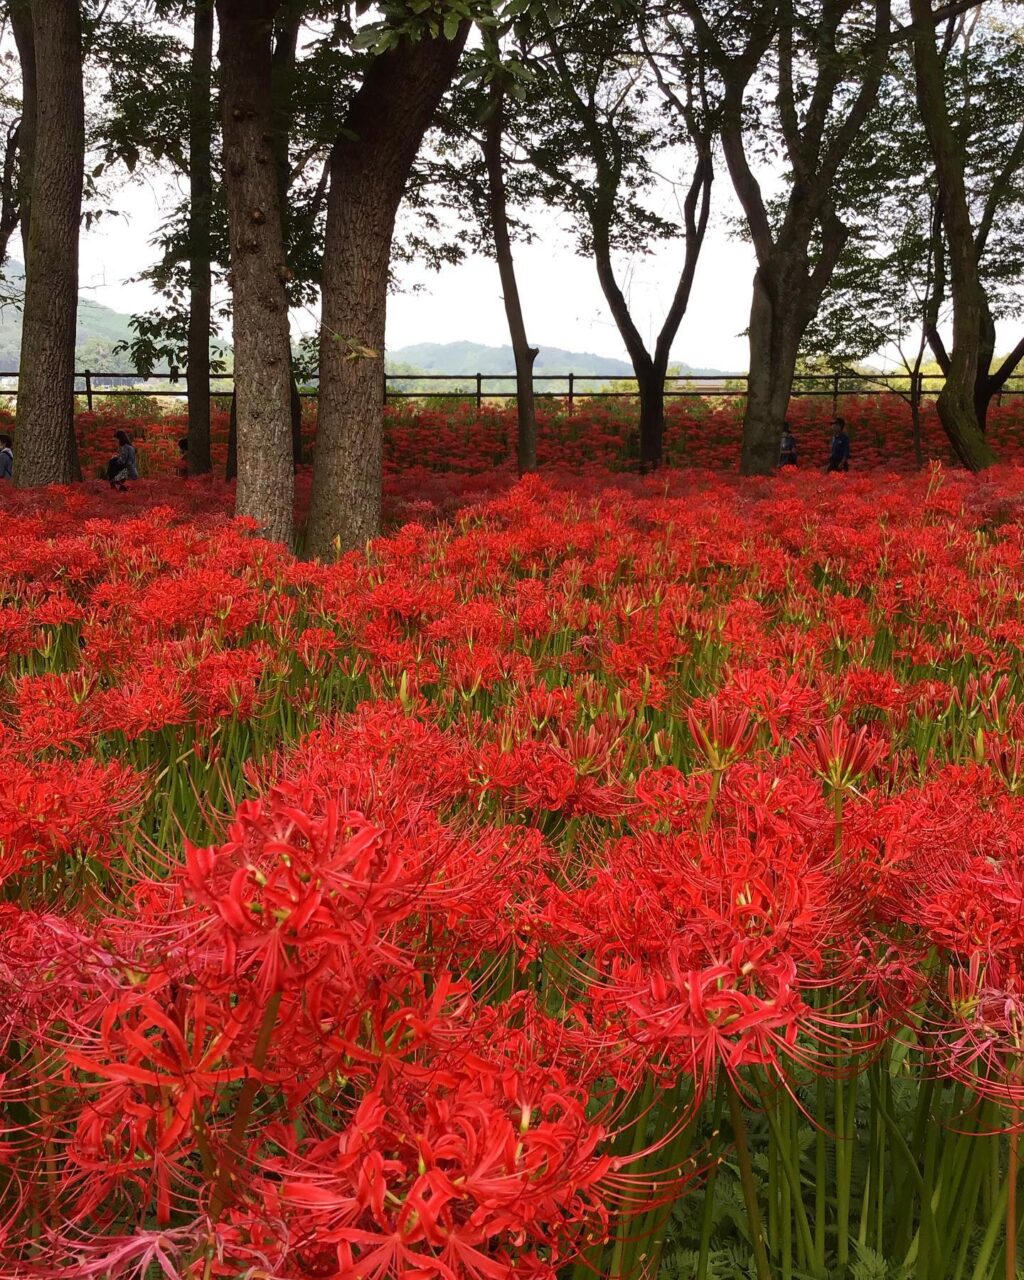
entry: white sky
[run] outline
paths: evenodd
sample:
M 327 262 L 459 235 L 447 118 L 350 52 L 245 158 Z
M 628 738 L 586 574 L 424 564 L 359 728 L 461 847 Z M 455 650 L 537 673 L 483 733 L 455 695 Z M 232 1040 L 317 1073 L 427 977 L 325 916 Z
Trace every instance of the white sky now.
M 516 263 L 529 333 L 534 344 L 624 358 L 625 352 L 598 285 L 593 263 L 575 255 L 570 239 L 554 223 L 540 228 L 535 244 L 516 246 Z M 475 341 L 496 347 L 509 342 L 496 264 L 478 256 L 438 272 L 413 266 L 401 270 L 403 289 L 389 300 L 388 345 L 393 349 L 419 342 Z M 746 327 L 753 267 L 752 249 L 716 226 L 709 231 L 691 302 L 673 352 L 673 359 L 693 366 L 743 370 L 747 362 L 745 339 L 739 336 Z M 151 307 L 155 297 L 146 285 L 130 281 L 157 257 L 150 241 L 158 226 L 169 188 L 144 181 L 121 188 L 115 200 L 121 212 L 82 233 L 80 269 L 82 294 L 124 313 Z M 652 344 L 668 306 L 681 263 L 681 243 L 621 264 L 621 277 L 640 329 Z M 299 314 L 295 324 L 306 332 L 312 327 L 313 318 Z M 725 196 L 728 179 L 723 175 L 716 184 L 719 201 Z

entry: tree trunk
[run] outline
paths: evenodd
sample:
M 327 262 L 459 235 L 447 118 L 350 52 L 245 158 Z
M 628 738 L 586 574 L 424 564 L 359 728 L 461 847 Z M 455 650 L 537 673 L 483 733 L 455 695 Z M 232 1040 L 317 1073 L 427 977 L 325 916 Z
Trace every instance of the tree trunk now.
M 191 474 L 206 474 L 212 469 L 210 434 L 211 392 L 210 383 L 211 268 L 212 245 L 211 220 L 213 186 L 211 161 L 213 122 L 211 97 L 214 26 L 213 0 L 197 0 L 194 17 L 190 91 L 189 210 L 189 281 L 190 293 L 187 365 L 189 468 Z
M 292 247 L 292 233 L 289 196 L 291 182 L 290 145 L 294 116 L 294 86 L 299 32 L 305 7 L 301 0 L 286 0 L 276 16 L 272 60 L 273 141 L 275 169 L 282 219 L 282 235 L 287 255 Z M 297 468 L 303 462 L 301 403 L 293 362 L 290 355 L 290 396 L 293 464 Z
M 483 149 L 488 176 L 488 205 L 495 250 L 516 370 L 518 432 L 517 439 L 517 463 L 520 476 L 537 468 L 537 426 L 533 379 L 533 366 L 539 350 L 529 345 L 515 270 L 507 214 L 507 201 L 502 148 L 504 121 L 504 88 L 497 77 L 492 81 L 490 93 L 490 110 L 485 129 Z
M 922 470 L 924 463 L 921 424 L 921 395 L 919 378 L 915 378 L 912 383 L 910 402 L 912 421 L 912 437 L 916 470 Z
M 390 255 L 396 213 L 424 133 L 455 70 L 470 27 L 464 21 L 453 41 L 440 37 L 404 43 L 373 60 L 352 102 L 332 152 L 322 287 L 319 413 L 308 543 L 311 555 L 326 556 L 338 544 L 345 548 L 359 547 L 380 532 L 384 417 L 381 386 Z
M 11 0 L 10 13 L 12 29 L 19 56 L 22 82 L 22 107 L 19 142 L 20 157 L 19 176 L 20 201 L 21 205 L 20 218 L 24 260 L 27 264 L 31 203 L 31 192 L 38 126 L 38 93 L 37 89 L 34 33 L 30 0 Z
M 238 470 L 237 447 L 238 439 L 237 394 L 233 391 L 230 402 L 229 415 L 229 425 L 225 474 L 225 480 L 229 482 L 237 479 Z
M 290 411 L 292 438 L 292 450 L 293 466 L 297 467 L 303 463 L 302 431 L 302 404 L 298 384 L 293 371 L 290 371 Z
M 749 328 L 749 365 L 747 395 L 743 424 L 741 471 L 742 475 L 768 475 L 778 466 L 780 442 L 789 407 L 802 329 L 794 302 L 765 269 L 759 267 L 755 274 Z
M 664 423 L 664 383 L 668 359 L 661 367 L 652 359 L 631 315 L 624 295 L 615 277 L 611 255 L 610 222 L 603 217 L 592 217 L 594 258 L 600 284 L 633 366 L 640 406 L 639 449 L 641 471 L 661 466 Z M 676 331 L 681 320 L 681 314 L 675 324 Z
M 290 338 L 282 218 L 272 145 L 271 57 L 273 21 L 280 0 L 216 0 L 220 31 L 221 95 L 233 303 L 235 395 L 237 403 L 237 465 L 236 514 L 254 518 L 269 539 L 290 544 L 293 534 L 294 475 L 291 433 Z
M 978 361 L 975 373 L 973 399 L 975 412 L 980 432 L 985 435 L 987 427 L 987 415 L 989 406 L 996 390 L 995 381 L 992 376 L 992 367 L 995 355 L 996 334 L 995 325 L 987 300 L 983 293 L 982 300 L 979 339 Z
M 975 250 L 975 238 L 964 180 L 965 154 L 946 107 L 943 67 L 936 47 L 930 0 L 911 0 L 911 16 L 918 29 L 912 46 L 918 104 L 942 193 L 942 213 L 948 246 L 949 283 L 953 309 L 953 342 L 944 384 L 937 401 L 939 417 L 961 462 L 971 470 L 981 470 L 997 460 L 981 430 L 974 397 L 982 352 L 985 303 Z
M 31 182 L 31 211 L 26 259 L 26 278 L 17 416 L 16 482 L 22 487 L 68 483 L 80 477 L 74 431 L 74 371 L 78 299 L 78 255 L 84 171 L 84 105 L 81 22 L 78 0 L 32 0 L 31 17 L 34 37 L 37 119 Z
M 639 426 L 640 448 L 640 464 L 642 472 L 658 468 L 663 460 L 665 384 L 667 370 L 654 362 L 650 362 L 637 370 L 640 415 Z

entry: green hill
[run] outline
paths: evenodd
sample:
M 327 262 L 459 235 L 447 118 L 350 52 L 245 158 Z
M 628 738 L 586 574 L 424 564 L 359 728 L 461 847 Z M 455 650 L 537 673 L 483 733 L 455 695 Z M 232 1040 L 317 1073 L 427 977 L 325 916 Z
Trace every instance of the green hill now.
M 515 366 L 513 353 L 510 346 L 493 347 L 469 341 L 450 343 L 421 343 L 388 351 L 388 366 L 403 371 L 412 369 L 425 374 L 447 374 L 457 377 L 514 373 Z M 571 372 L 581 377 L 619 378 L 632 376 L 632 365 L 626 360 L 541 346 L 533 369 L 536 375 L 565 375 Z M 695 368 L 682 364 L 677 366 L 680 373 L 721 376 L 722 370 Z
M 79 369 L 89 368 L 101 372 L 132 373 L 130 362 L 125 355 L 114 355 L 113 348 L 117 343 L 130 337 L 129 317 L 84 297 L 80 297 L 76 341 L 76 362 Z M 22 318 L 20 306 L 16 300 L 0 307 L 0 373 L 16 373 L 20 363 Z M 23 297 L 24 271 L 21 263 L 9 259 L 3 270 L 6 292 L 17 298 Z

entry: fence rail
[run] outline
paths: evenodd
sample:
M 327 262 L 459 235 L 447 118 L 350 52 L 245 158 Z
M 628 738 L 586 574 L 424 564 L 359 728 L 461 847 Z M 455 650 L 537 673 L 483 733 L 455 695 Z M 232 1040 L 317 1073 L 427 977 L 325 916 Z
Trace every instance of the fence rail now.
M 510 391 L 514 395 L 515 374 L 385 374 L 382 386 L 383 402 L 404 400 L 454 399 L 473 400 L 479 410 L 486 399 L 509 398 L 509 392 L 488 389 L 488 384 L 512 384 Z M 849 371 L 822 375 L 802 374 L 795 375 L 793 397 L 831 397 L 834 407 L 844 395 L 908 395 L 915 384 L 920 395 L 938 395 L 945 377 L 940 373 L 910 375 L 867 375 Z M 187 397 L 188 372 L 152 373 L 143 385 L 123 386 L 130 374 L 85 371 L 75 373 L 75 394 L 84 397 L 91 412 L 96 399 L 122 396 Z M 587 375 L 571 372 L 563 374 L 536 374 L 532 377 L 537 398 L 565 400 L 571 408 L 577 399 L 634 399 L 637 391 L 600 389 L 611 383 L 637 383 L 634 376 Z M 716 375 L 683 374 L 666 377 L 665 398 L 744 397 L 748 394 L 748 374 Z M 471 383 L 470 390 L 399 389 L 393 384 L 430 383 Z M 211 382 L 233 382 L 233 373 L 209 374 Z M 998 396 L 1024 394 L 1024 387 L 1004 387 Z M 0 386 L 0 396 L 15 398 L 19 389 Z M 316 387 L 307 387 L 298 394 L 313 399 L 318 393 Z M 537 384 L 563 383 L 564 390 L 545 390 Z M 18 372 L 0 372 L 0 380 L 18 380 Z M 212 390 L 214 397 L 231 398 L 233 391 Z M 169 384 L 166 388 L 149 386 L 153 382 Z

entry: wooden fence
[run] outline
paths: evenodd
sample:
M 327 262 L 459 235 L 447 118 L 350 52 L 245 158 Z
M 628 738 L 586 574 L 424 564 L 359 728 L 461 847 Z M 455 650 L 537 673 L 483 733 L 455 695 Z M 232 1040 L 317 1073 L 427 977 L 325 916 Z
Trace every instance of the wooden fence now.
M 515 395 L 516 374 L 386 374 L 381 392 L 385 403 L 402 400 L 457 399 L 474 401 L 479 410 L 487 399 L 508 399 Z M 835 407 L 843 397 L 858 395 L 909 395 L 911 382 L 907 375 L 868 375 L 852 371 L 827 374 L 802 374 L 795 376 L 793 396 L 829 397 Z M 130 374 L 84 371 L 75 374 L 75 393 L 85 398 L 88 409 L 92 412 L 96 399 L 121 396 L 187 397 L 187 373 L 176 371 L 151 375 L 144 383 L 127 387 L 123 385 Z M 534 390 L 538 398 L 565 400 L 570 408 L 579 400 L 635 398 L 636 391 L 606 389 L 609 385 L 636 382 L 635 377 L 569 374 L 534 374 Z M 747 374 L 709 375 L 685 374 L 666 378 L 666 398 L 747 396 Z M 921 395 L 937 395 L 944 379 L 942 374 L 920 374 L 916 376 Z M 2 380 L 18 379 L 17 372 L 0 373 L 0 396 L 17 397 L 17 388 L 3 388 Z M 441 382 L 458 384 L 457 389 L 431 390 L 408 385 Z M 211 374 L 211 381 L 232 382 L 233 374 Z M 302 388 L 300 395 L 313 398 L 318 394 L 314 385 Z M 1024 394 L 1024 388 L 1008 387 L 999 395 Z M 213 395 L 229 398 L 233 392 L 214 390 Z M 561 387 L 544 390 L 554 382 Z

